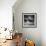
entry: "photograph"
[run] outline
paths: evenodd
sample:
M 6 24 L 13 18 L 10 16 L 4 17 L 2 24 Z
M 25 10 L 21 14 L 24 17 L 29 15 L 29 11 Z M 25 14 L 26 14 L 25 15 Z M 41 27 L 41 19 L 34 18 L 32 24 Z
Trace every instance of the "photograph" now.
M 46 46 L 46 0 L 0 0 L 0 46 Z
M 32 27 L 32 28 L 37 26 L 37 16 L 36 18 L 37 14 L 35 13 L 23 13 L 22 18 L 23 23 L 22 21 L 23 27 Z

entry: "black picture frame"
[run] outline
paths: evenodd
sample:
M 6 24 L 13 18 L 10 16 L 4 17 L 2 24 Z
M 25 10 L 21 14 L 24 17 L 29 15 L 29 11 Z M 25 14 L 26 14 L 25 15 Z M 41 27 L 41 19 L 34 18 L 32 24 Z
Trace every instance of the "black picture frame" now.
M 37 26 L 37 13 L 22 13 L 22 27 L 27 28 L 36 28 Z

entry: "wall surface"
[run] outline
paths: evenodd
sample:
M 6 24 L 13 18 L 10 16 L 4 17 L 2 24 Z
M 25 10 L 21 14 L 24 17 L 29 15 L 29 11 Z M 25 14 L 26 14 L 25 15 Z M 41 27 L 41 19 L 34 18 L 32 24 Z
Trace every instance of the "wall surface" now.
M 35 43 L 37 46 L 41 46 L 40 44 L 42 43 L 42 46 L 46 46 L 46 0 L 42 0 L 40 1 L 40 0 L 23 0 L 23 1 L 21 0 L 16 3 L 15 3 L 16 2 L 16 0 L 0 0 L 0 27 L 4 26 L 3 27 L 6 27 L 10 29 L 12 28 L 12 7 L 14 5 L 13 11 L 15 16 L 15 29 L 18 30 L 18 31 L 23 33 L 23 36 L 25 38 L 27 37 L 28 39 L 33 39 L 35 41 Z M 22 12 L 32 13 L 32 12 L 36 12 L 37 13 L 37 28 L 22 28 Z M 14 5 L 14 3 L 16 4 Z M 42 3 L 40 4 L 40 3 Z M 21 2 L 22 1 L 22 2 Z M 20 2 L 21 2 L 21 3 Z M 19 5 L 18 5 L 19 4 Z
M 15 16 L 15 23 L 14 21 L 15 25 L 15 29 L 19 31 L 17 32 L 22 32 L 23 34 L 23 36 L 26 40 L 26 38 L 29 39 L 34 40 L 36 45 L 37 46 L 41 46 L 41 36 L 40 31 L 41 33 L 41 28 L 40 21 L 41 23 L 40 19 L 41 20 L 40 16 L 41 18 L 40 11 L 41 10 L 40 7 L 41 5 L 39 0 L 23 0 L 23 2 L 21 2 L 21 4 L 16 8 L 15 9 L 14 16 L 15 14 L 14 18 Z M 37 28 L 22 28 L 22 13 L 37 13 Z
M 27 38 L 28 39 L 34 40 L 35 43 L 36 44 L 36 46 L 46 46 L 45 42 L 46 43 L 46 41 L 42 39 L 43 37 L 44 36 L 44 39 L 46 38 L 45 36 L 46 34 L 45 32 L 46 32 L 45 29 L 46 26 L 45 26 L 45 23 L 44 22 L 46 22 L 46 21 L 44 21 L 46 16 L 44 15 L 45 9 L 44 8 L 46 7 L 44 5 L 45 5 L 45 0 L 44 0 L 44 3 L 43 0 L 23 0 L 21 3 L 19 3 L 19 5 L 17 3 L 13 6 L 13 14 L 14 14 L 14 19 L 15 21 L 14 21 L 14 24 L 15 24 L 15 32 L 17 30 L 18 32 L 22 32 L 23 33 L 23 36 L 25 40 Z M 22 28 L 22 13 L 37 13 L 37 28 Z M 20 1 L 17 1 L 20 2 Z M 16 5 L 18 5 L 16 6 Z M 44 9 L 44 10 L 43 10 Z M 44 12 L 43 12 L 44 11 Z M 44 22 L 43 22 L 44 21 Z M 44 31 L 43 30 L 44 30 Z M 44 33 L 45 33 L 45 34 Z M 44 34 L 44 35 L 43 35 Z
M 42 46 L 46 46 L 46 0 L 42 0 L 41 3 L 41 37 L 42 39 L 41 38 L 42 42 Z
M 0 0 L 0 27 L 6 27 L 10 29 L 12 28 L 12 7 L 16 1 L 17 0 Z

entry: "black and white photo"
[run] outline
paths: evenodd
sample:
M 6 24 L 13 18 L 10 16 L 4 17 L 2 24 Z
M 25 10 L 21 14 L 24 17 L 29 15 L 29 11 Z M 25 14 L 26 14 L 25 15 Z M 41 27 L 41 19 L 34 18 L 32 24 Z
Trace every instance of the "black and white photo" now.
M 23 13 L 22 17 L 23 19 L 22 20 L 23 22 L 22 23 L 23 25 L 21 26 L 26 27 L 36 27 L 37 25 L 37 16 L 36 18 L 37 14 L 35 13 Z

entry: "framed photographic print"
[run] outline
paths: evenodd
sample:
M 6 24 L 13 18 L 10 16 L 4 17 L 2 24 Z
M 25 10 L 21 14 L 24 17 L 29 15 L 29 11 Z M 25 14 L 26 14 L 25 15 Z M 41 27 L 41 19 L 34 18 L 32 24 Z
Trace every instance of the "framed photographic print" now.
M 24 27 L 29 28 L 27 27 L 32 28 L 36 28 L 37 26 L 37 13 L 22 13 L 22 27 Z

